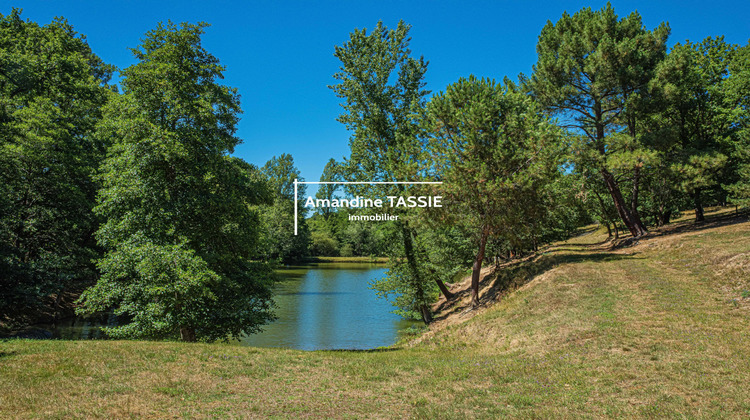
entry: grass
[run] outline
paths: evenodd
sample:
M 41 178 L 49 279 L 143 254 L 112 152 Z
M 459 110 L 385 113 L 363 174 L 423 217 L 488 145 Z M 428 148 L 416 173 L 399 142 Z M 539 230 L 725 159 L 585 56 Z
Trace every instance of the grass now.
M 750 288 L 750 225 L 746 217 L 732 218 L 715 212 L 703 226 L 684 220 L 638 241 L 606 242 L 601 230 L 552 246 L 536 258 L 487 274 L 483 282 L 484 308 L 472 312 L 459 304 L 445 308 L 440 320 L 414 342 L 372 351 L 302 351 L 218 345 L 123 341 L 51 341 L 13 340 L 0 342 L 0 418 L 405 418 L 698 418 L 747 418 L 750 414 L 750 344 L 750 300 L 742 294 Z

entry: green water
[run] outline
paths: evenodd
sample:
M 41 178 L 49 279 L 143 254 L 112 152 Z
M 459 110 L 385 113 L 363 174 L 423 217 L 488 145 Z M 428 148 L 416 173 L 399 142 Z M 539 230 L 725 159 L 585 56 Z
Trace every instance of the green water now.
M 279 319 L 263 327 L 263 332 L 243 338 L 240 344 L 261 347 L 283 347 L 307 350 L 330 349 L 369 349 L 393 344 L 398 338 L 398 331 L 415 324 L 391 313 L 393 307 L 385 300 L 377 297 L 374 291 L 369 289 L 370 282 L 385 275 L 384 265 L 364 263 L 317 263 L 278 269 L 280 280 L 274 287 L 274 300 L 277 305 L 275 312 Z M 70 339 L 105 339 L 99 328 L 103 324 L 114 325 L 116 318 L 109 316 L 96 321 L 72 319 L 59 323 L 53 330 L 53 338 Z
M 394 344 L 398 337 L 398 331 L 414 324 L 391 313 L 393 307 L 385 300 L 377 297 L 374 291 L 369 289 L 370 282 L 383 276 L 386 269 L 381 265 L 362 263 L 319 263 L 287 268 L 279 271 L 282 279 L 275 287 L 275 300 L 278 306 L 276 312 L 278 320 L 264 328 L 264 332 L 244 338 L 242 344 L 264 347 L 284 347 L 307 350 L 328 349 L 367 349 Z

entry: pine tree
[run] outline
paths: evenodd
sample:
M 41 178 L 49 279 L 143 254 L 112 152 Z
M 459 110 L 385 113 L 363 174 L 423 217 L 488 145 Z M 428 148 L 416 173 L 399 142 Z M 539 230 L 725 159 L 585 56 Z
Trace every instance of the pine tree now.
M 734 169 L 733 178 L 727 186 L 731 199 L 734 203 L 746 206 L 750 204 L 750 42 L 745 46 L 738 48 L 737 52 L 729 64 L 729 76 L 724 86 L 726 90 L 725 95 L 726 102 L 725 107 L 732 111 L 733 131 L 728 138 L 731 163 Z
M 610 3 L 597 12 L 586 7 L 572 15 L 565 13 L 556 23 L 548 22 L 542 30 L 537 47 L 538 59 L 528 84 L 536 99 L 561 120 L 562 124 L 579 132 L 587 140 L 586 145 L 598 172 L 604 181 L 620 217 L 634 237 L 645 233 L 646 229 L 638 214 L 638 196 L 641 171 L 652 155 L 639 141 L 638 125 L 644 100 L 648 97 L 648 85 L 658 64 L 666 54 L 666 44 L 669 28 L 664 24 L 651 31 L 644 27 L 637 11 L 619 20 Z M 626 203 L 618 179 L 629 176 L 632 185 L 631 204 Z
M 504 85 L 485 79 L 478 79 L 473 76 L 450 85 L 442 92 L 434 96 L 428 106 L 427 126 L 431 136 L 429 146 L 435 170 L 444 182 L 446 223 L 469 225 L 474 229 L 476 249 L 471 278 L 472 305 L 479 305 L 479 278 L 488 240 L 499 237 L 513 245 L 521 242 L 528 233 L 523 227 L 538 221 L 530 211 L 540 203 L 539 190 L 552 179 L 555 169 L 554 154 L 552 145 L 556 139 L 554 126 L 542 117 L 530 99 L 509 82 Z

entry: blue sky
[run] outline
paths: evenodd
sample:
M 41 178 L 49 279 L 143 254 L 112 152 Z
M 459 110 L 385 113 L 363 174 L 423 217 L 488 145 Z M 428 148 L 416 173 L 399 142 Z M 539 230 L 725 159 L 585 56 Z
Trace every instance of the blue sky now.
M 160 21 L 189 22 L 205 21 L 212 24 L 203 39 L 204 47 L 227 67 L 224 83 L 239 89 L 244 111 L 238 133 L 245 142 L 235 150 L 235 155 L 260 166 L 273 156 L 290 152 L 305 178 L 311 182 L 318 179 L 327 160 L 348 155 L 348 132 L 336 119 L 340 111 L 339 100 L 327 86 L 334 83 L 332 76 L 338 69 L 338 62 L 333 56 L 334 46 L 342 44 L 354 28 L 371 28 L 379 20 L 392 27 L 401 19 L 412 25 L 412 52 L 430 61 L 427 74 L 428 89 L 437 92 L 460 77 L 471 75 L 501 79 L 507 75 L 514 79 L 520 72 L 529 73 L 536 59 L 536 41 L 543 25 L 549 20 L 556 21 L 564 11 L 572 13 L 584 7 L 601 8 L 606 2 L 556 1 L 306 1 L 216 1 L 211 3 L 194 1 L 58 1 L 0 1 L 0 13 L 8 14 L 12 7 L 23 8 L 23 17 L 44 25 L 57 16 L 66 17 L 78 32 L 84 34 L 95 52 L 107 62 L 123 68 L 135 62 L 127 47 L 136 47 L 143 35 Z M 699 1 L 612 1 L 620 17 L 638 9 L 649 30 L 666 20 L 671 28 L 670 45 L 686 40 L 699 41 L 708 36 L 724 35 L 728 42 L 746 44 L 750 38 L 750 1 L 713 1 L 710 7 Z

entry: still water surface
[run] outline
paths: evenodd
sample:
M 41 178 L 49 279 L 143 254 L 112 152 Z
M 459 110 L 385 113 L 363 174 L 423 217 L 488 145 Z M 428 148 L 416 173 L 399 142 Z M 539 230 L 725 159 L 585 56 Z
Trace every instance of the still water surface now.
M 363 263 L 318 263 L 289 267 L 278 270 L 280 281 L 274 286 L 277 320 L 263 328 L 263 332 L 243 338 L 240 344 L 261 347 L 283 347 L 307 350 L 332 349 L 367 349 L 394 344 L 398 338 L 398 331 L 409 327 L 413 322 L 404 320 L 392 313 L 393 307 L 386 300 L 377 297 L 374 291 L 369 288 L 371 281 L 383 277 L 386 270 L 383 265 Z M 104 338 L 99 328 L 99 324 L 79 319 L 75 319 L 56 328 L 53 333 L 53 338 L 72 339 L 91 339 Z M 103 323 L 113 323 L 112 319 Z
M 242 344 L 264 347 L 285 347 L 308 350 L 327 349 L 367 349 L 394 344 L 398 337 L 398 331 L 414 324 L 391 313 L 393 308 L 386 300 L 377 297 L 374 291 L 369 288 L 371 281 L 382 277 L 386 270 L 383 265 L 360 263 L 317 263 L 278 270 L 282 280 L 276 284 L 274 299 L 278 306 L 276 312 L 278 320 L 264 328 L 264 332 L 244 338 Z

